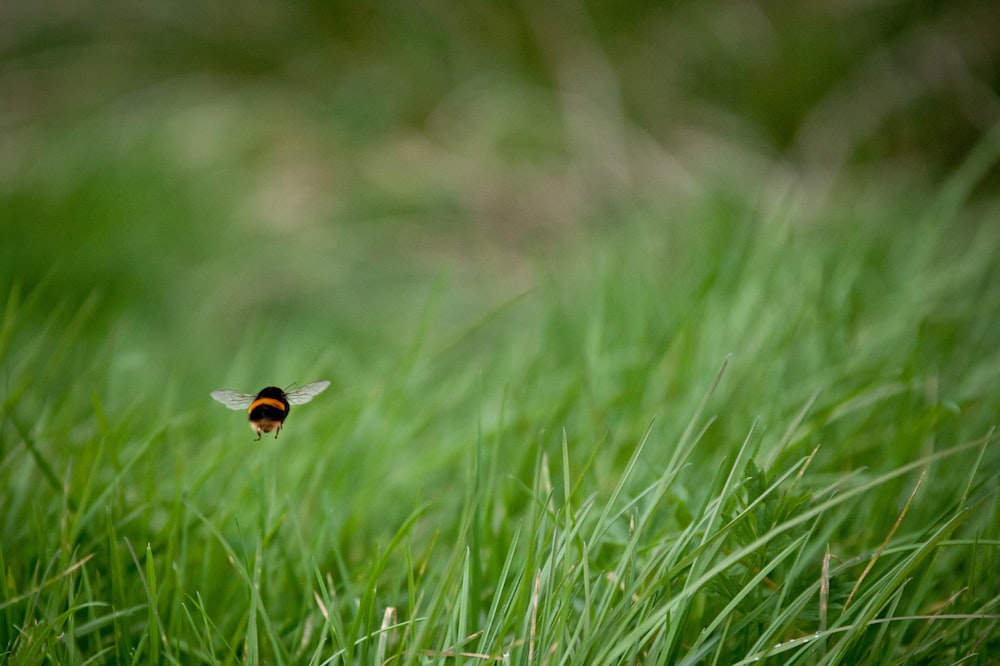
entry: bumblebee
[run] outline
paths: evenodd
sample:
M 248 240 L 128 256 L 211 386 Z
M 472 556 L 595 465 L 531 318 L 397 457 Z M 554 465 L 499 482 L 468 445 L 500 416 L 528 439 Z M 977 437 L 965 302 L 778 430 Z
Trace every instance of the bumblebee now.
M 277 387 L 271 386 L 265 387 L 255 395 L 226 389 L 211 392 L 211 397 L 232 410 L 247 409 L 250 427 L 257 435 L 257 442 L 261 439 L 262 434 L 274 431 L 276 439 L 292 405 L 305 404 L 328 387 L 331 382 L 324 380 L 313 382 L 287 392 Z

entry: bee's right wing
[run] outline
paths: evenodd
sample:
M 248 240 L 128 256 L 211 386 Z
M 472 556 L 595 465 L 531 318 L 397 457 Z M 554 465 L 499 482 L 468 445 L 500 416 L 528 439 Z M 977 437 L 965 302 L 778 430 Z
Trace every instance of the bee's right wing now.
M 298 405 L 308 403 L 312 398 L 326 389 L 331 384 L 326 379 L 309 383 L 297 389 L 290 390 L 286 393 L 286 397 L 289 403 L 293 405 Z
M 256 398 L 256 395 L 248 394 L 231 390 L 216 390 L 210 394 L 212 398 L 224 405 L 231 410 L 240 410 L 247 409 Z

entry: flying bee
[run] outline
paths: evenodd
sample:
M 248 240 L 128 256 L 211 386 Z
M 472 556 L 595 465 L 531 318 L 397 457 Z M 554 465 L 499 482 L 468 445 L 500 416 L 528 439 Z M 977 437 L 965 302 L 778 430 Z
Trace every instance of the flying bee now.
M 232 410 L 247 409 L 250 427 L 257 435 L 257 442 L 261 439 L 262 434 L 274 431 L 276 439 L 292 405 L 305 404 L 328 387 L 331 382 L 324 380 L 313 382 L 287 392 L 278 387 L 270 386 L 266 387 L 254 395 L 226 389 L 211 392 L 211 397 Z

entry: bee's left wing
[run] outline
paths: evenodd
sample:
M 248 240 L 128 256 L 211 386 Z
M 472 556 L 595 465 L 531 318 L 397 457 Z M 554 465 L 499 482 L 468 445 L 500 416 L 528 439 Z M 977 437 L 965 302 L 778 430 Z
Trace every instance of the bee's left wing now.
M 309 402 L 314 397 L 323 391 L 330 385 L 330 381 L 322 380 L 309 383 L 299 388 L 286 392 L 286 398 L 290 404 L 295 405 L 303 404 Z
M 257 395 L 253 395 L 226 389 L 213 391 L 210 395 L 214 399 L 232 410 L 238 410 L 247 409 L 255 399 Z

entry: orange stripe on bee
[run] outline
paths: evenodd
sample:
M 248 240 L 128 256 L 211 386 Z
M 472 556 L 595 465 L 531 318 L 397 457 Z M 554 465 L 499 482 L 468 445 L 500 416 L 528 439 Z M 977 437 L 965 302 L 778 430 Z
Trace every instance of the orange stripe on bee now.
M 286 410 L 285 405 L 277 399 L 264 397 L 265 398 L 258 398 L 252 402 L 248 409 L 248 414 L 252 412 L 256 408 L 263 405 L 271 406 L 282 411 Z

